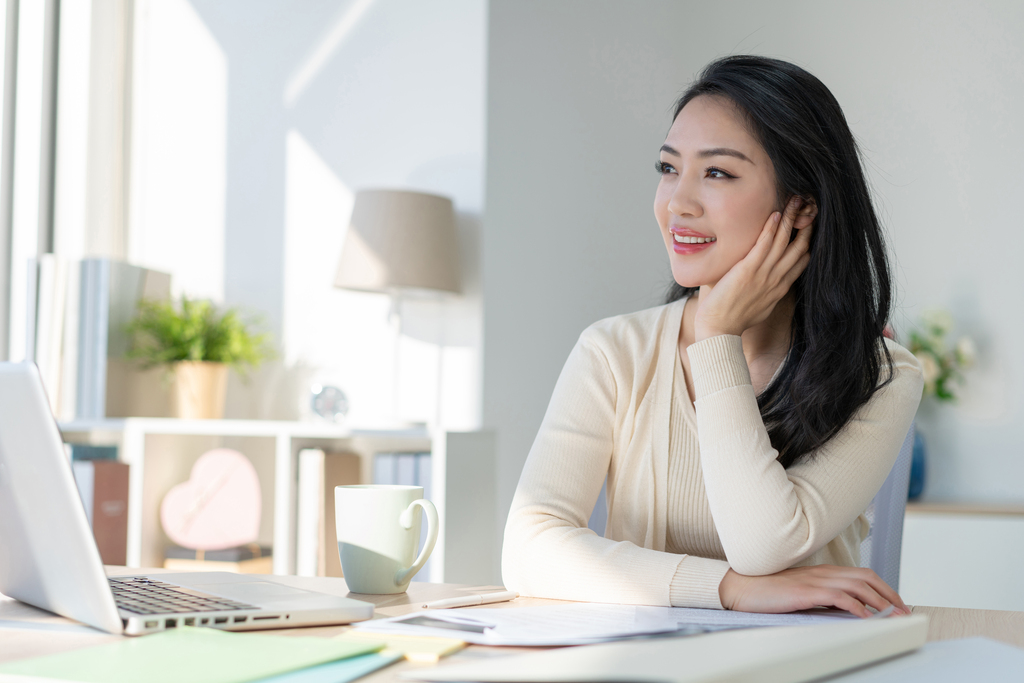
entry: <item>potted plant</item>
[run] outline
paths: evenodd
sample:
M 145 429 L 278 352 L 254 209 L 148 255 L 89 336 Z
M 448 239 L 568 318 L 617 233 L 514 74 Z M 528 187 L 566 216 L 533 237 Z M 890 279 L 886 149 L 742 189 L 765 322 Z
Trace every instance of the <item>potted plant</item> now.
M 142 300 L 128 329 L 132 342 L 127 356 L 141 361 L 143 367 L 167 366 L 173 377 L 173 403 L 176 417 L 214 419 L 223 418 L 228 368 L 244 373 L 274 355 L 267 334 L 254 332 L 236 308 L 220 311 L 209 300 L 193 300 L 183 296 L 178 303 L 168 300 Z

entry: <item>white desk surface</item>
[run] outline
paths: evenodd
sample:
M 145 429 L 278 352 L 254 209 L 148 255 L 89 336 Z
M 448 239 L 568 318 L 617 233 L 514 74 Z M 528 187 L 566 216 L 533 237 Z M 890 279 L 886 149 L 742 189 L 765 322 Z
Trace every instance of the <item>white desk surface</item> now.
M 104 633 L 0 595 L 0 662 L 9 661 L 112 642 L 124 637 Z M 913 607 L 914 612 L 927 614 L 930 619 L 928 641 L 983 636 L 1024 648 L 1024 612 L 924 607 Z M 420 583 L 414 582 L 407 593 L 389 596 L 350 595 L 376 605 L 376 618 L 396 616 L 414 611 L 424 602 L 471 593 L 498 590 L 496 586 L 479 586 Z M 329 578 L 276 577 L 293 585 L 342 596 L 349 595 L 343 579 Z M 409 668 L 427 666 L 403 661 L 359 680 L 369 683 L 381 683 L 398 680 L 396 673 Z M 348 629 L 347 625 L 279 630 L 280 635 L 331 637 Z M 511 654 L 525 649 L 472 646 L 446 660 Z M 514 601 L 485 606 L 511 608 L 526 606 L 557 604 L 561 601 L 527 598 L 520 598 Z M 107 567 L 108 575 L 139 573 L 122 567 Z M 158 573 L 166 570 L 146 570 L 146 573 Z

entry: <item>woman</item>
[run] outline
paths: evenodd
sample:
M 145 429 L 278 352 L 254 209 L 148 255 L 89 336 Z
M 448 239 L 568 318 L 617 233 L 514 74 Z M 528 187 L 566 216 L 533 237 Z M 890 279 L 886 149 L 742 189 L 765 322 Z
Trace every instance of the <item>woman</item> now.
M 869 529 L 863 513 L 890 471 L 921 399 L 922 377 L 913 355 L 882 336 L 892 297 L 881 228 L 873 209 L 853 137 L 836 100 L 817 78 L 789 62 L 739 55 L 712 62 L 679 101 L 657 167 L 661 175 L 654 206 L 676 282 L 665 306 L 601 321 L 585 330 L 565 365 L 519 483 L 504 535 L 503 573 L 506 586 L 525 595 L 573 600 L 782 612 L 831 605 L 863 617 L 894 604 L 898 613 L 908 611 L 901 598 L 872 571 L 858 568 L 859 548 Z M 608 518 L 604 539 L 591 532 L 586 524 L 606 477 Z

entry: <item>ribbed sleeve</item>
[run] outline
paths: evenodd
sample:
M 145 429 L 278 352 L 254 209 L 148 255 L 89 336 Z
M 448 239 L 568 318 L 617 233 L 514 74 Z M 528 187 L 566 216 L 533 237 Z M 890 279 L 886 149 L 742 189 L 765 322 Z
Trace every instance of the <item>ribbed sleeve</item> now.
M 719 592 L 719 585 L 730 568 L 728 562 L 687 555 L 680 563 L 672 580 L 670 592 L 672 606 L 713 609 L 723 609 Z
M 688 347 L 687 352 L 692 367 L 695 393 L 694 401 L 721 390 L 742 385 L 751 385 L 751 377 L 743 352 L 741 337 L 733 335 L 722 335 L 709 338 Z

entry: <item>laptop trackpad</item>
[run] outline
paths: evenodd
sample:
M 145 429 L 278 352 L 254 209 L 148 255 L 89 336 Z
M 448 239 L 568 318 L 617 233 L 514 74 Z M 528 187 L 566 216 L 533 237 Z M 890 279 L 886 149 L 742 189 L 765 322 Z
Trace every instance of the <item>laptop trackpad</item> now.
M 190 588 L 241 601 L 251 602 L 274 598 L 298 596 L 304 596 L 309 597 L 313 595 L 310 591 L 294 588 L 277 583 L 258 581 L 251 582 L 203 584 L 189 585 Z

